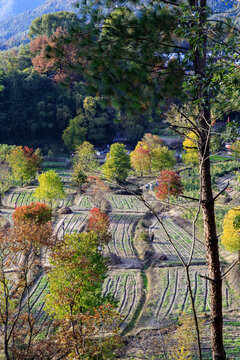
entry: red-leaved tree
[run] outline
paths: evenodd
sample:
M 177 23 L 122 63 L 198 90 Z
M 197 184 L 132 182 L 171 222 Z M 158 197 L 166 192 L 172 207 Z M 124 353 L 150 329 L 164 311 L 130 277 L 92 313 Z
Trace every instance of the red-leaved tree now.
M 160 176 L 157 180 L 157 186 L 156 197 L 160 199 L 165 199 L 169 197 L 170 195 L 175 196 L 179 196 L 177 195 L 182 194 L 183 187 L 182 187 L 180 175 L 173 171 L 168 170 L 164 170 L 160 172 Z
M 65 31 L 60 28 L 57 28 L 55 33 L 50 37 L 45 36 L 47 35 L 40 36 L 35 39 L 31 41 L 30 46 L 31 53 L 33 54 L 32 62 L 34 67 L 37 72 L 51 75 L 52 79 L 56 81 L 63 81 L 67 78 L 73 79 L 76 75 L 76 71 L 74 71 L 74 67 L 79 60 L 77 56 L 76 48 L 74 44 L 69 44 L 66 40 L 66 35 Z
M 50 207 L 49 208 L 47 204 L 38 202 L 36 203 L 31 203 L 28 205 L 21 206 L 16 208 L 13 214 L 13 218 L 14 224 L 18 225 L 24 223 L 30 222 L 34 222 L 39 224 L 43 224 L 48 222 L 51 221 L 52 215 L 52 211 Z
M 101 209 L 94 207 L 89 213 L 89 218 L 88 223 L 87 230 L 90 231 L 94 232 L 97 236 L 99 241 L 99 244 L 105 245 L 109 243 L 112 239 L 112 235 L 110 230 L 110 226 L 109 217 L 104 213 L 99 210 Z

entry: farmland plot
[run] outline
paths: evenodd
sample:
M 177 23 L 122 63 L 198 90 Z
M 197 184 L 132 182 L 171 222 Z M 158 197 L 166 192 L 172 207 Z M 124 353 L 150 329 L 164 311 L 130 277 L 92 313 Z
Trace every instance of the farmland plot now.
M 187 282 L 185 273 L 183 267 L 169 267 L 167 268 L 151 269 L 149 275 L 151 278 L 152 287 L 145 303 L 141 317 L 139 320 L 138 326 L 151 327 L 166 323 L 175 318 L 182 312 L 191 313 L 191 305 L 188 293 Z M 209 285 L 208 281 L 205 279 L 200 277 L 199 274 L 206 275 L 207 271 L 207 267 L 200 267 L 192 266 L 191 271 L 191 278 L 192 288 L 196 309 L 199 314 L 210 310 Z M 224 311 L 228 311 L 237 307 L 238 299 L 231 293 L 227 283 L 223 282 L 223 303 Z
M 136 224 L 139 220 L 140 216 L 124 214 L 114 214 L 110 216 L 110 223 L 113 239 L 109 246 L 109 251 L 116 253 L 119 257 L 135 257 L 134 249 L 132 243 L 133 230 Z
M 140 271 L 136 270 L 129 270 L 127 271 L 122 271 L 117 273 L 111 272 L 108 277 L 105 281 L 103 288 L 103 296 L 110 295 L 117 301 L 117 310 L 122 316 L 122 327 L 125 327 L 129 322 L 133 316 L 138 305 L 142 294 L 142 281 Z
M 146 212 L 147 209 L 143 203 L 135 197 L 130 195 L 109 195 L 108 197 L 108 201 L 110 202 L 113 212 L 115 210 L 121 211 L 122 210 L 133 212 Z
M 33 202 L 36 202 L 40 201 L 40 200 L 36 198 L 33 195 L 35 188 L 34 188 L 23 190 L 20 188 L 16 188 L 18 189 L 14 189 L 5 196 L 2 201 L 3 205 L 7 207 L 11 207 L 14 208 L 15 204 L 18 206 L 27 205 Z M 69 206 L 73 203 L 74 197 L 72 194 L 68 194 L 66 198 L 64 200 L 60 200 L 58 203 L 59 207 L 65 206 Z M 41 201 L 42 202 L 46 202 L 42 200 Z
M 75 198 L 74 205 L 80 210 L 91 210 L 94 206 L 92 202 L 91 203 L 91 199 L 90 196 L 85 195 L 81 195 L 83 196 L 77 197 Z
M 61 215 L 56 223 L 55 222 L 54 229 L 55 235 L 57 235 L 59 239 L 60 238 L 67 234 L 79 233 L 82 231 L 86 224 L 88 214 L 79 212 L 78 213 L 74 213 L 69 215 Z
M 191 236 L 182 228 L 180 227 L 169 218 L 164 218 L 163 222 L 173 242 L 180 253 L 183 257 L 187 260 L 191 252 L 192 240 Z M 169 260 L 178 260 L 176 252 L 169 240 L 161 225 L 156 221 L 151 228 L 155 235 L 153 245 L 156 252 L 163 254 L 167 256 Z M 194 251 L 193 256 L 193 260 L 201 261 L 205 262 L 205 250 L 204 245 L 200 240 L 196 239 Z

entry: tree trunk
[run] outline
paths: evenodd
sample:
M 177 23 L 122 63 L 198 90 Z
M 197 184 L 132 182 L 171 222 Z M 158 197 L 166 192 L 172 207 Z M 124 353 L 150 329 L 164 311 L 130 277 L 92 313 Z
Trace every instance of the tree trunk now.
M 216 230 L 214 206 L 214 201 L 212 192 L 210 171 L 209 150 L 205 153 L 205 157 L 200 174 L 202 184 L 201 188 L 202 192 L 202 205 L 204 228 L 204 234 L 208 267 L 208 275 L 211 280 L 209 285 L 210 285 L 211 318 L 211 330 L 212 352 L 214 360 L 225 360 L 226 356 L 223 344 L 223 327 L 222 304 L 222 285 L 220 265 L 219 255 L 218 240 Z
M 197 97 L 199 101 L 199 112 L 198 123 L 199 138 L 198 145 L 199 153 L 200 167 L 201 203 L 203 215 L 204 229 L 204 235 L 208 268 L 208 273 L 210 289 L 211 317 L 211 333 L 212 355 L 213 360 L 226 360 L 226 355 L 223 344 L 223 326 L 222 303 L 222 284 L 217 233 L 216 229 L 214 205 L 214 200 L 212 191 L 210 167 L 210 159 L 209 161 L 210 151 L 209 146 L 210 142 L 211 116 L 209 96 L 208 92 L 204 90 L 205 86 L 203 79 L 206 81 L 207 58 L 207 40 L 204 34 L 204 28 L 206 24 L 207 16 L 205 11 L 207 4 L 207 0 L 200 0 L 199 14 L 200 18 L 199 31 L 199 36 L 202 40 L 199 46 L 194 53 L 194 64 L 195 72 L 200 80 L 197 86 Z

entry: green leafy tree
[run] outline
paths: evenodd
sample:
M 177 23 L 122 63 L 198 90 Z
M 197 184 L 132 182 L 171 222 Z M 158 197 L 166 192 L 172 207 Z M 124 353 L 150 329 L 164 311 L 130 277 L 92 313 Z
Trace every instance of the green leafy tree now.
M 53 170 L 50 170 L 38 176 L 39 185 L 36 189 L 34 193 L 34 197 L 40 200 L 49 202 L 51 205 L 55 202 L 66 197 L 64 190 L 63 184 L 58 174 Z
M 7 157 L 11 151 L 11 150 L 15 148 L 15 146 L 13 145 L 4 144 L 0 144 L 0 160 L 2 163 L 6 163 L 7 159 Z
M 176 163 L 174 155 L 172 151 L 167 148 L 169 147 L 164 146 L 160 147 L 159 145 L 158 147 L 154 148 L 151 153 L 152 157 L 151 162 L 151 167 L 153 171 L 160 171 L 164 169 L 172 169 L 175 164 Z
M 109 153 L 107 155 L 106 161 L 104 165 L 102 167 L 102 172 L 104 176 L 108 179 L 114 180 L 117 181 L 124 181 L 127 177 L 129 173 L 131 166 L 130 160 L 130 156 L 128 155 L 124 144 L 116 143 L 111 145 Z
M 36 174 L 40 167 L 42 160 L 41 152 L 39 148 L 35 150 L 31 148 L 19 146 L 20 147 L 14 147 L 10 152 L 7 157 L 7 161 L 10 166 L 12 174 L 14 180 L 19 181 L 26 183 L 30 181 L 35 178 Z
M 238 258 L 240 263 L 240 207 L 238 207 L 228 211 L 224 218 L 223 226 L 222 243 L 226 249 L 232 252 L 238 252 Z
M 98 250 L 99 241 L 97 235 L 93 232 L 67 235 L 55 248 L 51 255 L 51 262 L 53 266 L 48 275 L 49 293 L 47 296 L 45 305 L 48 312 L 56 319 L 58 319 L 60 325 L 57 332 L 57 336 L 62 344 L 65 344 L 66 348 L 72 357 L 80 359 L 88 359 L 103 358 L 105 359 L 114 358 L 114 349 L 117 344 L 117 317 L 112 306 L 109 303 L 109 298 L 102 296 L 102 285 L 106 276 L 107 268 L 103 257 Z M 103 336 L 103 332 L 109 331 L 111 327 L 111 335 Z
M 71 150 L 75 150 L 77 146 L 81 145 L 86 139 L 87 133 L 87 128 L 83 126 L 84 115 L 83 115 L 81 111 L 79 111 L 76 117 L 70 120 L 69 126 L 65 129 L 63 133 L 62 138 L 66 147 L 70 149 Z
M 81 189 L 81 187 L 86 181 L 88 176 L 92 173 L 97 170 L 98 166 L 98 162 L 96 158 L 96 153 L 93 145 L 86 141 L 84 141 L 81 145 L 77 147 L 74 157 L 73 178 L 74 183 L 80 186 Z
M 75 149 L 76 145 L 80 145 L 85 139 L 99 146 L 111 142 L 114 136 L 115 127 L 114 122 L 117 118 L 117 113 L 110 107 L 104 107 L 102 103 L 103 99 L 99 97 L 88 96 L 83 99 L 82 104 L 82 108 L 78 109 L 77 115 L 74 119 L 70 120 L 69 126 L 64 130 L 62 137 L 66 146 L 70 149 Z
M 29 29 L 29 36 L 30 38 L 34 38 L 42 35 L 46 35 L 49 37 L 55 32 L 58 27 L 60 27 L 64 30 L 69 30 L 73 27 L 77 27 L 81 22 L 77 15 L 74 13 L 66 11 L 58 11 L 60 12 L 44 14 L 40 17 L 35 18 L 32 22 Z

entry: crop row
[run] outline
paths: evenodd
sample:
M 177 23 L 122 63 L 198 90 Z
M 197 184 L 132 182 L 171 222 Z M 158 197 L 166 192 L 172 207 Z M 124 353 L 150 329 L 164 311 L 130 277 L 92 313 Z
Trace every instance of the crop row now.
M 116 253 L 118 256 L 125 257 L 133 257 L 135 256 L 133 247 L 132 243 L 132 239 L 134 227 L 140 217 L 133 215 L 119 214 L 115 214 L 110 216 L 110 224 L 113 238 L 111 243 L 108 245 L 109 251 Z
M 142 212 L 146 211 L 146 208 L 142 202 L 135 197 L 130 195 L 110 195 L 112 196 L 108 196 L 108 201 L 110 202 L 112 209 L 117 210 L 127 210 L 135 212 Z
M 74 203 L 77 207 L 78 205 L 79 210 L 91 210 L 94 206 L 92 202 L 91 203 L 91 199 L 90 196 L 84 195 L 82 195 L 82 196 L 76 199 L 75 199 Z
M 103 296 L 110 295 L 114 298 L 117 303 L 117 310 L 122 316 L 122 326 L 125 327 L 132 317 L 136 308 L 139 303 L 142 292 L 142 281 L 140 276 L 140 272 L 136 270 L 128 270 L 128 271 L 115 274 L 109 274 L 109 277 L 105 281 L 103 288 Z
M 183 258 L 187 259 L 190 255 L 193 241 L 191 237 L 185 230 L 180 227 L 175 223 L 168 218 L 164 218 L 163 223 L 173 243 L 183 257 Z M 165 255 L 170 259 L 177 259 L 177 254 L 175 250 L 162 226 L 157 222 L 151 227 L 151 231 L 154 232 L 154 242 L 153 244 L 156 252 L 160 252 Z M 205 259 L 205 253 L 204 244 L 196 238 L 195 243 L 193 257 L 195 259 L 201 260 Z
M 168 321 L 177 316 L 182 312 L 191 313 L 191 304 L 188 289 L 186 275 L 182 267 L 151 269 L 152 287 L 150 293 L 145 304 L 143 313 L 139 321 L 139 326 L 154 326 L 163 321 Z M 190 276 L 195 305 L 196 309 L 199 314 L 209 311 L 210 305 L 209 284 L 207 280 L 199 276 L 199 268 L 195 267 L 192 267 Z M 230 310 L 235 307 L 238 301 L 230 291 L 226 282 L 223 282 L 223 306 L 225 311 Z M 201 274 L 205 274 L 207 268 L 202 268 Z
M 59 218 L 54 227 L 55 233 L 59 238 L 62 238 L 65 234 L 69 234 L 78 233 L 82 231 L 85 226 L 87 217 L 87 215 L 88 214 L 79 212 L 80 213 L 75 213 L 68 215 L 63 215 Z
M 26 205 L 31 203 L 32 202 L 36 202 L 41 201 L 33 196 L 34 190 L 13 190 L 6 195 L 2 201 L 3 205 L 8 207 L 12 207 Z M 61 200 L 57 203 L 60 207 L 65 206 L 69 206 L 73 203 L 74 197 L 73 195 L 68 195 L 65 200 Z M 40 200 L 42 201 L 40 202 L 46 202 L 44 201 Z

